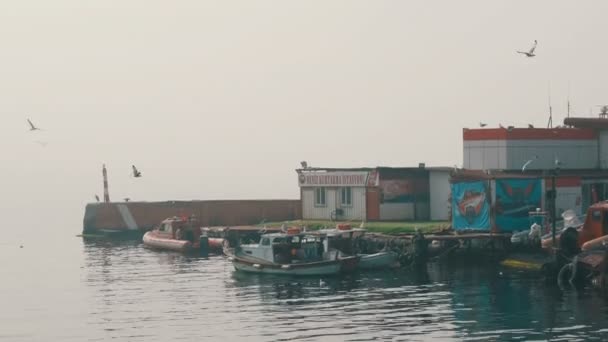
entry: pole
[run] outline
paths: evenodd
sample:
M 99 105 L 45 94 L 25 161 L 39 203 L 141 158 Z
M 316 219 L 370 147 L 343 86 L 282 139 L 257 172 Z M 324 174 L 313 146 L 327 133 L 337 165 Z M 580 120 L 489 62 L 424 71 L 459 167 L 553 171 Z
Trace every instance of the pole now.
M 551 193 L 551 206 L 552 226 L 552 245 L 555 251 L 556 247 L 557 249 L 556 242 L 556 173 L 555 169 L 552 173 L 551 180 L 551 184 L 552 188 Z
M 103 173 L 103 177 L 104 195 L 104 202 L 108 203 L 110 202 L 108 186 L 107 174 L 107 170 L 106 169 L 105 164 L 103 164 L 102 175 Z

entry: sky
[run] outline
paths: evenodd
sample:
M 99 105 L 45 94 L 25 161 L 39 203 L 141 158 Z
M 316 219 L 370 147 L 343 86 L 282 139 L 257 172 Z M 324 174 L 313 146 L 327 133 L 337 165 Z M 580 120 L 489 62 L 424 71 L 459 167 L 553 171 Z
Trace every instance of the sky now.
M 571 115 L 586 116 L 608 101 L 604 83 L 608 78 L 605 18 L 608 8 L 606 1 L 333 1 L 233 1 L 75 0 L 0 2 L 0 153 L 2 157 L 0 213 L 4 215 L 31 215 L 67 225 L 80 226 L 85 204 L 102 195 L 101 165 L 108 165 L 111 198 L 139 200 L 299 198 L 295 169 L 303 159 L 316 167 L 417 166 L 420 161 L 433 166 L 462 165 L 462 128 L 480 125 L 547 126 L 549 93 L 556 125 L 564 119 L 568 96 L 572 105 Z M 529 49 L 535 38 L 538 42 L 537 57 L 527 58 L 514 51 Z M 137 179 L 130 177 L 130 165 L 136 164 L 144 176 Z M 27 117 L 44 131 L 28 132 Z

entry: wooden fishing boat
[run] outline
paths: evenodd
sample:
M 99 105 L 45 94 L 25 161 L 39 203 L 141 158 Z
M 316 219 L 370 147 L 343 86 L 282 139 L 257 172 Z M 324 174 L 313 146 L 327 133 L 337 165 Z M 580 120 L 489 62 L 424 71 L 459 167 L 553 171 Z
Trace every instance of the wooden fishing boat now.
M 399 266 L 397 253 L 384 249 L 371 253 L 360 253 L 357 249 L 357 241 L 364 236 L 367 230 L 360 228 L 354 228 L 349 224 L 338 224 L 335 229 L 322 229 L 317 232 L 328 237 L 328 249 L 337 249 L 344 255 L 354 255 L 360 257 L 356 267 L 363 270 L 395 267 Z
M 361 257 L 357 266 L 360 269 L 375 269 L 393 267 L 398 267 L 398 257 L 397 253 L 390 251 L 381 251 L 376 253 L 370 254 L 357 254 Z
M 192 218 L 173 217 L 164 220 L 160 225 L 156 227 L 151 231 L 145 233 L 142 240 L 145 246 L 156 249 L 160 249 L 176 251 L 184 253 L 189 253 L 201 250 L 201 240 L 206 244 L 206 236 L 203 240 L 201 237 L 201 228 L 196 226 L 196 221 Z M 203 248 L 208 249 L 208 246 L 202 246 Z
M 301 233 L 299 229 L 290 228 L 286 233 L 277 233 L 265 234 L 261 236 L 259 243 L 238 245 L 234 248 L 225 248 L 225 252 L 230 258 L 236 270 L 252 273 L 301 276 L 324 275 L 330 275 L 354 270 L 359 258 L 355 256 L 342 256 L 339 251 L 327 251 L 324 247 L 322 236 Z

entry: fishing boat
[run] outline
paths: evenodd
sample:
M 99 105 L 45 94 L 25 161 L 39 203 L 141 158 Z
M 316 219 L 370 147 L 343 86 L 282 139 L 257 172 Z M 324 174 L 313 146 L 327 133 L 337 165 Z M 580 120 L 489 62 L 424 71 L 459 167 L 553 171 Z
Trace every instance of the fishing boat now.
M 156 227 L 151 231 L 145 233 L 142 240 L 145 246 L 156 249 L 160 249 L 176 251 L 184 253 L 189 253 L 199 251 L 207 252 L 209 246 L 207 242 L 208 238 L 202 234 L 201 228 L 196 225 L 196 220 L 192 217 L 173 217 L 164 220 Z
M 302 276 L 325 275 L 330 275 L 354 270 L 359 258 L 355 256 L 345 256 L 336 250 L 326 250 L 323 236 L 303 233 L 297 228 L 289 228 L 287 232 L 263 234 L 257 244 L 244 244 L 231 248 L 225 248 L 224 252 L 228 255 L 237 271 L 266 274 Z
M 327 236 L 329 249 L 334 248 L 342 252 L 342 255 L 355 255 L 359 257 L 359 261 L 356 268 L 363 270 L 368 269 L 377 269 L 395 267 L 399 266 L 397 253 L 386 249 L 382 249 L 373 253 L 362 253 L 357 249 L 358 242 L 367 231 L 362 228 L 354 228 L 349 224 L 337 224 L 335 229 L 321 229 L 317 233 Z

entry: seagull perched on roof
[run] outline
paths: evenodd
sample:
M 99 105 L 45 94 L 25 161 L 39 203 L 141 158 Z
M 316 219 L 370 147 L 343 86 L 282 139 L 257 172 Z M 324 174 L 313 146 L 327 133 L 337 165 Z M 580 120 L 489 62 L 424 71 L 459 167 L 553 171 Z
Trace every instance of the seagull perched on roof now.
M 533 128 L 535 127 L 531 124 L 528 124 L 528 128 Z
M 479 125 L 479 126 L 483 128 L 484 127 L 488 125 L 485 123 L 480 122 Z
M 537 40 L 535 40 L 533 45 L 531 49 L 528 52 L 518 51 L 515 52 L 526 55 L 528 57 L 532 57 L 537 56 L 534 53 L 535 50 L 537 45 Z
M 132 165 L 133 177 L 138 178 L 142 176 L 141 172 L 137 169 L 135 165 Z
M 30 119 L 27 119 L 27 121 L 30 126 L 30 131 L 32 131 L 41 130 L 41 129 L 37 127 L 32 123 Z

